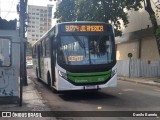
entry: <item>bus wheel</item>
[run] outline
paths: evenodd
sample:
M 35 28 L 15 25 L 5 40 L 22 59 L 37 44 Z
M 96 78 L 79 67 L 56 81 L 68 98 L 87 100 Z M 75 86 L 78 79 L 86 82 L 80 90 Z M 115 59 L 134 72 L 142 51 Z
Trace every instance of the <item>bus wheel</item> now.
M 48 87 L 51 87 L 51 78 L 49 73 L 48 72 L 47 77 Z
M 51 88 L 52 92 L 56 94 L 60 93 L 54 88 Z
M 39 83 L 40 80 L 38 76 L 38 70 L 36 68 L 36 78 Z

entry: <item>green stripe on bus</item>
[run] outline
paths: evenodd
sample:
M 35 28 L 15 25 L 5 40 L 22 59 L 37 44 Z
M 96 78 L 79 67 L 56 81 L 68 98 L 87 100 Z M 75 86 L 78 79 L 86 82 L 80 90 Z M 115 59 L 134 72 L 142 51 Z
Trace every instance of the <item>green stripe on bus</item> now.
M 79 76 L 97 76 L 109 74 L 111 73 L 111 70 L 103 72 L 99 72 L 85 73 L 75 73 L 67 72 L 67 75 L 72 76 L 76 76 L 74 77 Z
M 111 71 L 105 71 L 107 72 L 102 72 L 88 73 L 72 73 L 68 72 L 67 76 L 68 74 L 68 78 L 71 82 L 72 81 L 76 83 L 96 83 L 103 82 L 109 79 L 111 75 Z

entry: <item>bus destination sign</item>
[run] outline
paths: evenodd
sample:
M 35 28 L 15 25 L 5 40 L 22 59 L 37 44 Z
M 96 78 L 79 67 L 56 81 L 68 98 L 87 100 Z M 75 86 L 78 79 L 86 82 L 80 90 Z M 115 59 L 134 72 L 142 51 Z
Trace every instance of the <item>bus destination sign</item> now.
M 65 32 L 103 32 L 104 30 L 104 26 L 102 25 L 65 25 Z

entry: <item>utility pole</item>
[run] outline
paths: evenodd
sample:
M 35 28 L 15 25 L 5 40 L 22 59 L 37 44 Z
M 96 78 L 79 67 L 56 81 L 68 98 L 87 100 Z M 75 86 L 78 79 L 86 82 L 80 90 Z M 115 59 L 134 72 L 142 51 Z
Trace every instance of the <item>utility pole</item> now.
M 1 0 L 0 2 L 0 17 L 1 15 Z
M 27 13 L 26 12 L 27 8 L 27 4 L 28 0 L 24 0 L 24 17 L 23 26 L 24 24 L 23 29 L 23 37 L 25 38 L 24 47 L 24 85 L 27 86 L 28 85 L 27 78 L 26 64 L 26 51 L 27 41 L 25 37 L 25 34 L 26 30 L 25 32 L 26 24 L 25 24 L 27 17 Z
M 24 44 L 25 40 L 24 38 L 25 36 L 25 17 L 26 9 L 27 1 L 25 0 L 20 0 L 20 9 L 19 13 L 20 25 L 19 29 L 20 35 L 20 42 L 21 40 L 20 45 L 20 97 L 19 106 L 22 106 L 23 94 L 23 85 L 27 85 L 25 79 L 25 73 L 26 75 L 25 70 L 26 72 L 25 67 L 26 63 L 25 62 L 25 48 L 24 50 L 25 46 L 24 48 L 25 42 Z

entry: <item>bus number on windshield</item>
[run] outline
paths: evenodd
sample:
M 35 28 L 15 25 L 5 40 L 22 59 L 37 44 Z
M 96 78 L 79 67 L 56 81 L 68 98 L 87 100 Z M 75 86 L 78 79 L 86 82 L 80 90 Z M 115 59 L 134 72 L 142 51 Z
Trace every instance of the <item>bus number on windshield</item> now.
M 82 61 L 83 60 L 83 56 L 68 56 L 68 61 Z

